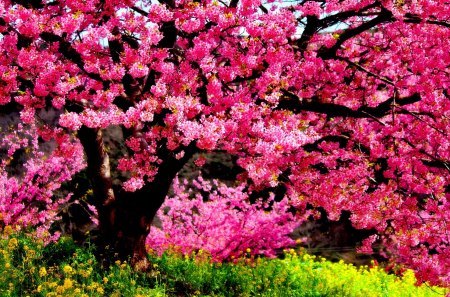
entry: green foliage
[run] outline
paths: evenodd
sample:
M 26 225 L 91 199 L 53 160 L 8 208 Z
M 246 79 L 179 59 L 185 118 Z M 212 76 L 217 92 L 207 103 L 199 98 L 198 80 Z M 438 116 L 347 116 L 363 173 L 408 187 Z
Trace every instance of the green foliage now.
M 32 233 L 18 232 L 7 225 L 1 234 L 0 243 L 0 297 L 9 296 L 15 297 L 20 296 L 40 296 L 44 297 L 71 296 L 87 297 L 96 296 L 114 296 L 118 297 L 137 296 L 166 296 L 164 288 L 146 276 L 133 272 L 128 264 L 117 262 L 108 269 L 103 269 L 96 260 L 91 247 L 79 247 L 70 238 L 62 238 L 57 242 L 44 246 Z
M 356 267 L 342 262 L 334 263 L 294 250 L 287 251 L 282 259 L 253 258 L 249 252 L 233 263 L 212 263 L 208 254 L 202 250 L 190 256 L 182 256 L 175 251 L 168 251 L 160 257 L 150 255 L 152 270 L 146 274 L 134 272 L 127 263 L 116 262 L 107 269 L 103 269 L 96 260 L 91 247 L 79 247 L 71 239 L 62 238 L 57 242 L 45 246 L 30 233 L 19 232 L 8 226 L 0 233 L 0 296 L 81 296 L 252 296 L 362 296 L 366 297 L 417 296 L 442 296 L 447 292 L 443 289 L 424 285 L 416 288 L 414 275 L 409 270 L 401 277 L 386 274 L 380 267 Z
M 300 251 L 290 250 L 285 253 L 284 259 L 270 259 L 246 257 L 245 255 L 234 263 L 211 263 L 203 251 L 190 257 L 183 257 L 171 252 L 167 252 L 161 257 L 150 258 L 161 275 L 161 281 L 167 285 L 167 293 L 174 296 L 293 296 L 297 297 L 330 296 L 395 297 L 444 296 L 446 291 L 441 288 L 431 287 L 424 285 L 417 287 L 413 272 L 409 270 L 401 277 L 385 273 L 383 269 L 375 266 L 370 268 L 365 266 L 359 268 L 343 262 L 333 263 L 322 258 L 318 259 Z

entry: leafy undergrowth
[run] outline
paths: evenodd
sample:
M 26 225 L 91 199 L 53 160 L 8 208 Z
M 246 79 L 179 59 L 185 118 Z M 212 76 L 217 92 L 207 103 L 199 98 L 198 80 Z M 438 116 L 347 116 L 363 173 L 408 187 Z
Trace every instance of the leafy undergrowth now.
M 447 292 L 443 289 L 424 285 L 418 287 L 414 286 L 415 278 L 410 270 L 401 277 L 386 274 L 381 268 L 356 267 L 342 263 L 333 263 L 293 250 L 287 251 L 283 259 L 272 259 L 252 258 L 250 251 L 232 263 L 211 263 L 206 252 L 201 250 L 190 256 L 182 256 L 174 252 L 167 252 L 160 257 L 150 256 L 154 270 L 145 274 L 133 272 L 128 264 L 117 262 L 108 269 L 102 269 L 96 261 L 91 247 L 79 248 L 70 239 L 62 238 L 56 243 L 44 247 L 40 241 L 22 232 L 16 232 L 10 227 L 5 227 L 1 234 L 0 243 L 0 296 L 365 296 L 443 296 Z

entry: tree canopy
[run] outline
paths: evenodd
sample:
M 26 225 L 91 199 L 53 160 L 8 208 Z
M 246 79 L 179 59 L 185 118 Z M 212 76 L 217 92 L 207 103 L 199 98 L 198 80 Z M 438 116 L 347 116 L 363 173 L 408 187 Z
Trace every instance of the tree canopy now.
M 0 105 L 2 114 L 20 111 L 20 123 L 12 121 L 2 127 L 2 157 L 0 169 L 0 212 L 3 223 L 41 226 L 44 231 L 54 219 L 61 204 L 71 195 L 60 196 L 58 189 L 84 168 L 93 186 L 92 204 L 98 212 L 100 230 L 99 245 L 108 246 L 123 256 L 142 257 L 151 222 L 177 173 L 192 156 L 207 152 L 225 152 L 233 156 L 243 171 L 237 178 L 249 193 L 272 192 L 287 199 L 298 212 L 323 208 L 331 219 L 338 219 L 342 211 L 350 211 L 352 224 L 358 228 L 374 229 L 377 233 L 366 240 L 363 249 L 369 249 L 374 242 L 381 244 L 386 255 L 414 268 L 420 280 L 450 286 L 450 184 L 450 92 L 450 6 L 448 2 L 429 0 L 404 1 L 378 0 L 281 1 L 241 0 L 163 0 L 157 1 L 138 0 L 5 0 L 0 2 Z M 121 127 L 126 152 L 113 163 L 103 139 L 107 127 Z M 123 172 L 118 188 L 111 177 L 113 172 Z M 56 115 L 50 120 L 41 114 L 50 109 Z M 11 172 L 19 162 L 23 167 L 19 175 Z M 204 160 L 200 157 L 196 162 L 200 167 Z

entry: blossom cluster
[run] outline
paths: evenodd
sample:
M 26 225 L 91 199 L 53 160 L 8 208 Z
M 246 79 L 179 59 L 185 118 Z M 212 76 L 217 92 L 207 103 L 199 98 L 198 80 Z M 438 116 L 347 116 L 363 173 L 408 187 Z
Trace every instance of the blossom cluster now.
M 160 254 L 169 248 L 175 248 L 184 254 L 189 255 L 200 250 L 207 251 L 214 261 L 231 261 L 240 257 L 243 253 L 273 257 L 279 252 L 294 245 L 295 241 L 288 236 L 301 221 L 289 212 L 289 204 L 286 198 L 279 202 L 275 202 L 273 193 L 265 201 L 259 200 L 251 204 L 249 194 L 244 192 L 244 186 L 230 187 L 216 181 L 210 182 L 203 180 L 200 175 L 191 188 L 185 183 L 175 180 L 173 196 L 168 198 L 158 213 L 162 223 L 161 228 L 153 227 L 151 232 L 146 242 L 148 247 Z M 203 197 L 201 193 L 206 193 L 207 197 Z
M 7 131 L 1 131 L 2 138 L 0 146 L 6 153 L 1 161 L 0 172 L 0 220 L 5 224 L 25 227 L 34 226 L 38 228 L 37 232 L 48 242 L 53 239 L 46 231 L 57 218 L 61 207 L 70 199 L 71 195 L 62 193 L 64 197 L 56 197 L 54 192 L 60 188 L 62 183 L 71 180 L 73 175 L 85 166 L 81 145 L 59 130 L 52 130 L 43 128 L 38 128 L 34 125 L 25 125 L 20 124 L 16 126 L 12 125 Z M 52 142 L 52 146 L 45 153 L 39 145 L 39 137 Z M 23 162 L 21 169 L 11 168 L 12 164 Z M 17 170 L 16 174 L 11 174 L 11 170 Z

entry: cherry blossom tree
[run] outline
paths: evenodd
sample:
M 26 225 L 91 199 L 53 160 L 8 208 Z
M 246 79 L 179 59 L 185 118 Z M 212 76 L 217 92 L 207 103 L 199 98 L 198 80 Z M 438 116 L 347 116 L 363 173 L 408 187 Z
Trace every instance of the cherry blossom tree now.
M 43 224 L 54 216 L 59 200 L 55 195 L 60 185 L 85 167 L 93 188 L 92 204 L 97 208 L 100 232 L 98 246 L 108 247 L 122 257 L 133 256 L 134 264 L 145 258 L 145 242 L 152 220 L 163 202 L 177 173 L 192 156 L 207 152 L 225 152 L 234 156 L 244 172 L 238 178 L 249 194 L 272 192 L 287 199 L 300 214 L 307 209 L 323 208 L 331 219 L 338 219 L 343 210 L 349 211 L 355 227 L 377 230 L 377 234 L 368 239 L 362 249 L 370 249 L 371 243 L 382 244 L 387 255 L 415 269 L 420 279 L 443 285 L 450 285 L 449 210 L 450 206 L 449 163 L 450 96 L 449 92 L 450 4 L 444 1 L 352 0 L 305 1 L 218 0 L 138 0 L 5 0 L 0 2 L 0 103 L 3 110 L 19 109 L 21 124 L 17 129 L 2 129 L 2 145 L 5 149 L 1 175 L 2 220 L 6 223 L 19 221 Z M 114 165 L 104 141 L 105 130 L 109 127 L 120 127 L 127 150 Z M 12 177 L 9 163 L 19 149 L 28 152 L 22 176 Z M 39 117 L 41 110 L 54 110 L 56 119 L 49 121 Z M 126 178 L 116 188 L 111 175 L 122 171 Z M 41 146 L 52 143 L 50 154 L 42 154 Z

